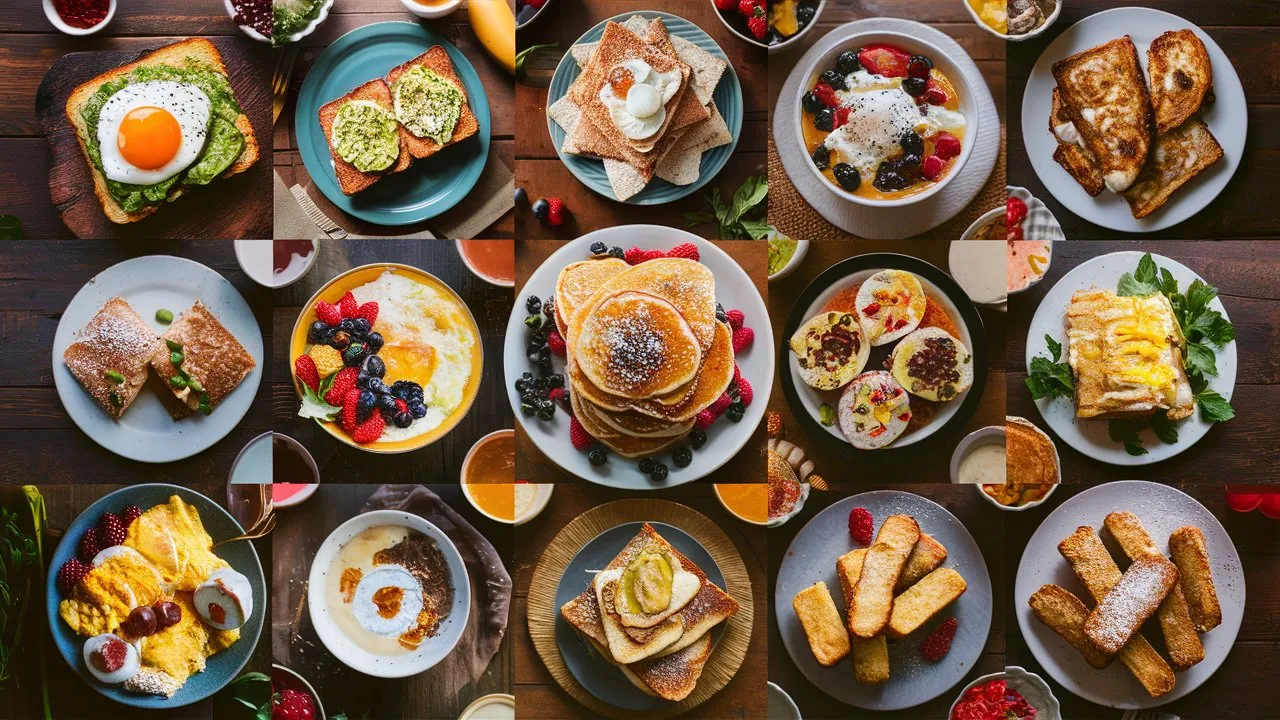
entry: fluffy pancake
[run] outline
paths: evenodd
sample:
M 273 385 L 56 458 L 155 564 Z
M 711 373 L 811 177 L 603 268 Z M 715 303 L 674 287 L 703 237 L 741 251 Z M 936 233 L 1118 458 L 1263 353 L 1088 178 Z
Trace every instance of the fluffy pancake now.
M 633 403 L 633 409 L 644 414 L 681 422 L 693 419 L 700 410 L 710 405 L 726 391 L 733 379 L 734 361 L 731 332 L 727 324 L 716 322 L 714 342 L 698 375 L 691 395 L 684 402 L 674 405 L 667 405 L 651 400 Z
M 575 341 L 575 355 L 581 372 L 596 386 L 609 393 L 632 399 L 644 399 L 679 389 L 695 377 L 701 362 L 701 348 L 689 325 L 674 305 L 660 298 L 641 292 L 624 291 L 599 300 L 581 319 Z
M 568 322 L 582 305 L 605 283 L 614 276 L 629 269 L 629 264 L 615 257 L 609 256 L 576 262 L 564 267 L 558 275 L 554 291 L 555 311 L 557 325 L 562 335 L 567 334 Z
M 644 262 L 612 277 L 580 309 L 576 318 L 566 318 L 570 324 L 568 340 L 578 337 L 580 324 L 597 302 L 618 292 L 632 290 L 647 293 L 671 303 L 687 322 L 704 351 L 711 346 L 715 331 L 715 280 L 710 270 L 697 261 L 679 258 L 662 258 Z

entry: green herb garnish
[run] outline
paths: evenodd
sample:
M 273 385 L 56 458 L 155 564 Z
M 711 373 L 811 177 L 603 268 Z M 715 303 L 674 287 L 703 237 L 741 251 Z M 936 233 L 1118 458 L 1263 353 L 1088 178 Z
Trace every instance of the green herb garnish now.
M 820 404 L 819 413 L 819 420 L 822 425 L 828 427 L 834 425 L 836 418 L 836 411 L 832 406 L 826 403 Z
M 174 319 L 173 313 L 169 310 L 161 308 L 157 310 L 155 314 L 155 319 L 162 324 L 170 324 Z
M 122 384 L 125 380 L 124 376 L 119 372 L 114 370 L 107 370 L 104 374 L 106 378 L 116 384 Z
M 180 376 L 176 375 L 169 379 L 169 383 L 176 388 L 183 388 L 187 387 L 187 381 Z
M 730 204 L 724 202 L 718 188 L 713 188 L 707 199 L 710 211 L 698 211 L 685 213 L 686 227 L 693 227 L 704 223 L 717 222 L 720 239 L 764 239 L 777 232 L 763 217 L 767 206 L 768 180 L 763 176 L 751 176 L 736 190 Z
M 168 347 L 171 351 L 181 351 L 183 346 L 180 342 L 170 339 L 166 339 L 166 343 Z
M 1025 381 L 1033 399 L 1060 397 L 1074 398 L 1074 381 L 1071 369 L 1068 363 L 1060 362 L 1062 346 L 1046 333 L 1045 338 L 1051 357 L 1037 356 L 1032 358 L 1030 372 Z

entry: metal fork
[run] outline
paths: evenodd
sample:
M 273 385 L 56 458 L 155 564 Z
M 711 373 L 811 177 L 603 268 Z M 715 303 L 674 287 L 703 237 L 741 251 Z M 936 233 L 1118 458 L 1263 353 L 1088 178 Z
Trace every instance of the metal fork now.
M 273 51 L 275 58 L 272 83 L 273 97 L 273 124 L 277 121 L 286 103 L 291 77 L 292 69 L 298 53 L 297 45 L 290 45 L 283 48 L 278 48 Z

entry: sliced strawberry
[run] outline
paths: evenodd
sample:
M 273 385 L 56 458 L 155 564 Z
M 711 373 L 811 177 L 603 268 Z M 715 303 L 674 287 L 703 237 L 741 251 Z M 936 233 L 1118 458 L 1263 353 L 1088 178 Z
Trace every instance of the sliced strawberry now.
M 908 73 L 908 65 L 911 57 L 909 53 L 890 45 L 876 44 L 865 47 L 858 56 L 860 64 L 871 73 L 889 77 L 906 77 Z

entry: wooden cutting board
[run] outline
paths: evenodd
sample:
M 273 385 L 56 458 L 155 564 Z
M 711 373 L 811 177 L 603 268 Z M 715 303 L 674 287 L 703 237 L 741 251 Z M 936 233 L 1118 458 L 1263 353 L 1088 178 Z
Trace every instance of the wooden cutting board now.
M 272 233 L 271 140 L 271 88 L 269 76 L 270 47 L 242 36 L 207 37 L 221 53 L 237 100 L 249 118 L 259 146 L 259 159 L 248 170 L 229 179 L 218 179 L 206 187 L 193 187 L 174 203 L 166 203 L 154 214 L 136 223 L 116 224 L 107 219 L 94 192 L 91 170 L 64 110 L 68 97 L 81 84 L 183 38 L 124 38 L 111 41 L 111 50 L 69 53 L 56 61 L 45 74 L 36 94 L 36 113 L 53 153 L 49 181 L 52 201 L 66 226 L 81 239 L 215 239 L 270 238 Z

